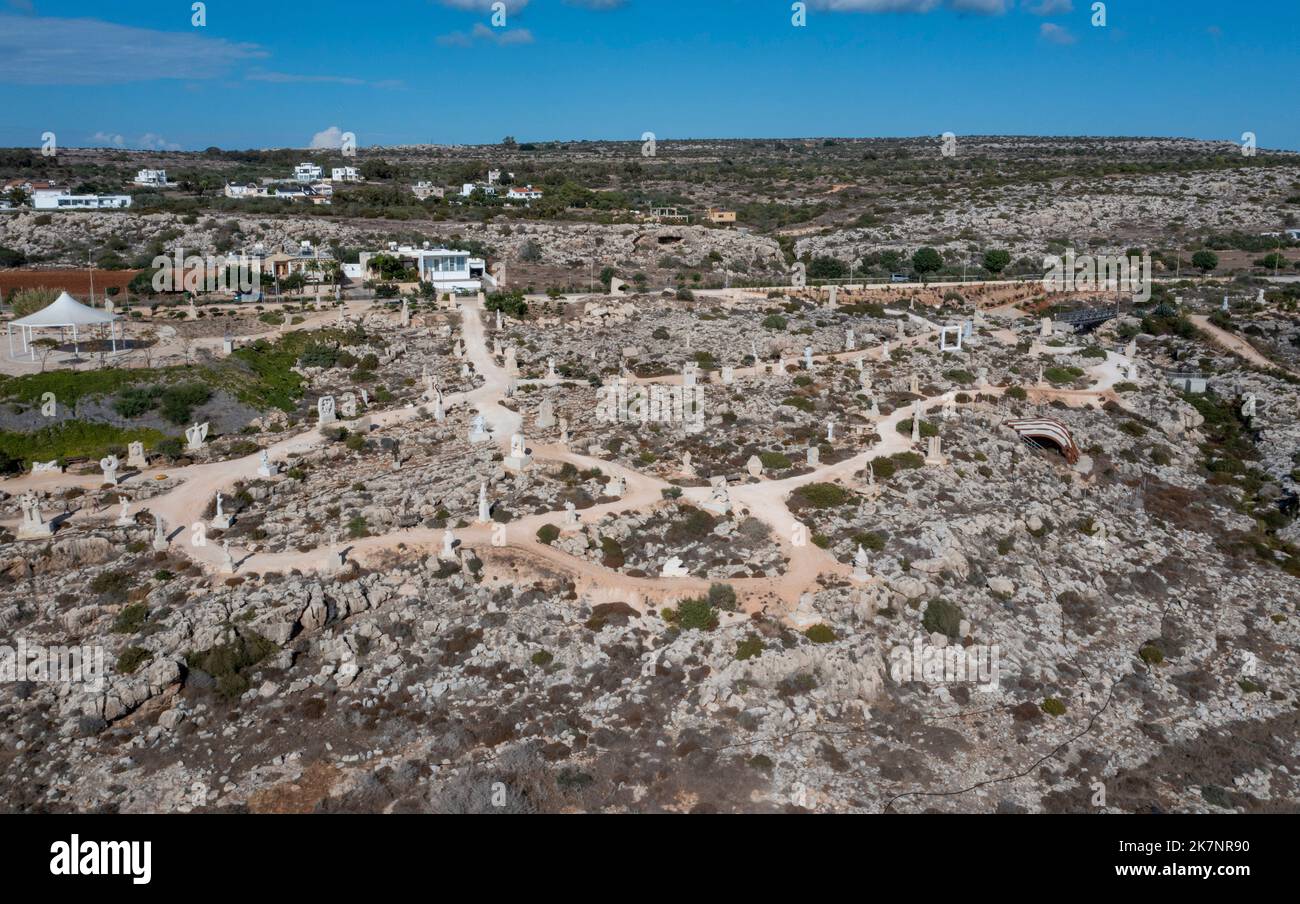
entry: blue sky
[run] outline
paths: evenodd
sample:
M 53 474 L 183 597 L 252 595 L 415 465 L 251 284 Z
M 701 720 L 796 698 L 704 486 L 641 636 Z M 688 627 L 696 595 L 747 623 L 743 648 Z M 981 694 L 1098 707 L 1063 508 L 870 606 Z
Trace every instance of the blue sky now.
M 0 145 L 39 147 L 41 132 L 54 131 L 61 145 L 178 148 L 305 147 L 351 130 L 362 146 L 410 143 L 486 143 L 510 135 L 527 140 L 672 138 L 1011 134 L 1183 136 L 1236 142 L 1244 131 L 1256 132 L 1260 147 L 1299 150 L 1300 3 L 1295 0 L 1111 0 L 1105 28 L 1092 26 L 1092 0 L 807 0 L 807 25 L 795 28 L 789 0 L 507 0 L 507 25 L 493 28 L 489 0 L 377 0 L 373 2 L 208 0 L 205 27 L 192 27 L 191 0 L 131 0 L 125 3 L 0 0 L 0 79 L 7 109 L 0 123 Z

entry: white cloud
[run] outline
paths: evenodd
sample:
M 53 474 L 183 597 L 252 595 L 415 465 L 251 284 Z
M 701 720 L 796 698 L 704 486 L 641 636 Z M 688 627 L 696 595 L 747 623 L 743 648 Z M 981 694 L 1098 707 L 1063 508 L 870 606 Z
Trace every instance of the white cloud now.
M 235 43 L 190 32 L 170 32 L 120 25 L 90 18 L 68 19 L 0 14 L 0 83 L 21 84 L 109 84 L 162 79 L 205 79 L 219 77 L 240 61 L 268 56 L 267 52 L 253 43 Z
M 1049 42 L 1060 45 L 1070 45 L 1076 43 L 1077 39 L 1071 32 L 1064 28 L 1053 23 L 1043 23 L 1040 27 L 1040 36 Z
M 1022 4 L 1026 11 L 1036 16 L 1048 16 L 1066 14 L 1073 11 L 1073 0 L 1025 0 Z
M 281 84 L 334 84 L 348 86 L 367 86 L 386 89 L 404 88 L 405 83 L 398 79 L 388 79 L 371 82 L 361 78 L 335 75 L 306 75 L 273 71 L 255 70 L 245 75 L 245 80 Z
M 161 136 L 153 133 L 147 133 L 138 139 L 136 146 L 142 149 L 146 149 L 162 151 L 178 151 L 182 149 L 180 144 L 167 141 Z
M 501 46 L 521 45 L 534 43 L 534 37 L 531 31 L 525 28 L 513 29 L 500 29 L 488 27 L 482 23 L 476 23 L 470 32 L 454 32 L 437 37 L 438 43 L 445 46 L 468 47 L 479 41 L 491 42 Z
M 442 5 L 462 10 L 486 12 L 490 12 L 494 0 L 438 0 Z M 530 0 L 503 0 L 506 4 L 507 13 L 512 14 L 523 10 L 528 4 Z
M 338 149 L 342 147 L 342 141 L 343 131 L 337 126 L 330 126 L 329 128 L 317 133 L 313 136 L 309 145 L 310 149 Z
M 146 133 L 133 141 L 128 141 L 122 134 L 98 131 L 92 135 L 90 140 L 98 147 L 108 147 L 163 151 L 178 151 L 182 149 L 181 145 L 166 140 L 161 136 L 155 133 Z
M 986 15 L 1001 15 L 1008 11 L 1011 0 L 808 0 L 809 6 L 814 9 L 831 12 L 884 13 L 928 13 L 940 8 L 945 8 L 958 12 L 968 12 Z

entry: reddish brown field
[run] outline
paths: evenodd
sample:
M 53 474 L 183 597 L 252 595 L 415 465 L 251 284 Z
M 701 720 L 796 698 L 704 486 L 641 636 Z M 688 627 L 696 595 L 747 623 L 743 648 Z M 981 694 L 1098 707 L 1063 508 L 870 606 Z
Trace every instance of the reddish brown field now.
M 44 287 L 65 291 L 83 300 L 88 296 L 91 283 L 91 271 L 83 269 L 5 269 L 0 271 L 0 290 L 7 299 L 9 293 L 17 289 Z M 110 287 L 125 288 L 140 270 L 95 270 L 92 275 L 97 296 Z

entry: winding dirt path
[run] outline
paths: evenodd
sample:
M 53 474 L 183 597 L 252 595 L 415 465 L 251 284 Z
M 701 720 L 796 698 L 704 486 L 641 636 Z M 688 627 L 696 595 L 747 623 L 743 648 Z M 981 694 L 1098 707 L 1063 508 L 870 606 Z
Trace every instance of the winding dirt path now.
M 1242 338 L 1211 323 L 1207 315 L 1191 315 L 1190 318 L 1196 327 L 1201 330 L 1216 344 L 1235 354 L 1261 369 L 1282 371 L 1300 377 L 1299 373 L 1269 359 Z
M 782 575 L 770 578 L 740 578 L 727 580 L 749 611 L 775 604 L 786 611 L 798 604 L 801 596 L 819 584 L 850 582 L 852 568 L 806 539 L 811 534 L 789 509 L 786 500 L 794 490 L 815 482 L 850 482 L 874 459 L 909 450 L 912 442 L 895 428 L 913 413 L 909 404 L 876 421 L 879 442 L 856 455 L 783 480 L 764 480 L 728 488 L 733 510 L 768 524 L 788 563 Z M 568 576 L 583 594 L 636 604 L 675 600 L 706 591 L 710 582 L 695 578 L 633 577 L 572 556 L 536 538 L 538 528 L 559 522 L 560 512 L 524 516 L 506 525 L 478 524 L 455 532 L 461 549 L 474 549 L 485 564 L 484 576 L 489 582 L 519 583 L 553 571 Z M 167 475 L 182 482 L 177 487 L 146 502 L 147 509 L 167 522 L 171 547 L 201 564 L 216 579 L 222 579 L 223 548 L 218 544 L 192 545 L 191 525 L 201 521 L 209 501 L 239 481 L 257 479 L 260 452 L 244 458 L 166 470 Z M 311 550 L 235 555 L 238 572 L 326 572 L 336 568 L 341 556 L 358 563 L 379 565 L 396 551 L 441 550 L 444 531 L 414 527 Z M 482 415 L 497 447 L 504 450 L 513 434 L 521 431 L 522 417 L 503 405 L 511 378 L 490 353 L 480 301 L 465 301 L 461 306 L 463 336 L 467 357 L 485 381 L 478 389 L 446 397 L 448 407 L 468 406 Z M 663 494 L 672 484 L 607 460 L 577 453 L 562 445 L 543 445 L 530 449 L 536 461 L 567 463 L 625 479 L 627 489 L 620 499 L 576 512 L 583 525 L 629 511 L 644 511 L 665 503 Z M 1122 357 L 1110 352 L 1106 362 L 1090 371 L 1098 384 L 1086 391 L 1034 389 L 1037 401 L 1059 399 L 1075 405 L 1109 397 L 1120 376 Z M 8 485 L 16 489 L 99 488 L 100 476 L 44 474 L 21 477 Z M 316 428 L 279 441 L 267 450 L 271 460 L 278 463 L 321 446 L 326 440 Z M 418 416 L 415 406 L 368 414 L 369 423 L 383 428 L 402 424 Z M 813 357 L 823 363 L 883 357 L 881 347 Z M 955 400 L 956 390 L 919 401 L 921 414 Z M 711 489 L 685 488 L 681 497 L 699 505 L 708 499 Z M 678 383 L 682 375 L 635 379 L 635 383 Z M 896 346 L 928 341 L 933 331 L 895 341 Z M 737 375 L 763 376 L 766 365 L 736 370 Z M 102 520 L 112 512 L 76 515 L 78 521 Z M 147 480 L 165 472 L 151 469 L 131 479 Z M 987 396 L 1005 391 L 996 387 L 979 390 Z

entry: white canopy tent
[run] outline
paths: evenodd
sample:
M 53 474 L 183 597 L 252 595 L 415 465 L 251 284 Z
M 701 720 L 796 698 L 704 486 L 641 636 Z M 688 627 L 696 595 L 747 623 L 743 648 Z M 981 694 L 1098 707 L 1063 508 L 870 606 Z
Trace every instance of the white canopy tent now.
M 26 317 L 9 322 L 6 326 L 10 358 L 16 359 L 13 338 L 14 327 L 19 329 L 20 345 L 19 355 L 27 354 L 35 361 L 35 350 L 32 344 L 34 331 L 41 329 L 71 330 L 75 354 L 79 355 L 79 341 L 78 328 L 109 326 L 112 353 L 116 354 L 120 329 L 116 326 L 120 318 L 116 315 L 83 305 L 65 291 L 55 301 L 46 307 Z

